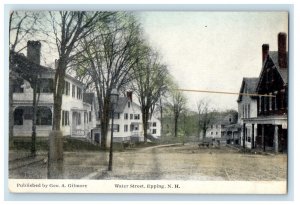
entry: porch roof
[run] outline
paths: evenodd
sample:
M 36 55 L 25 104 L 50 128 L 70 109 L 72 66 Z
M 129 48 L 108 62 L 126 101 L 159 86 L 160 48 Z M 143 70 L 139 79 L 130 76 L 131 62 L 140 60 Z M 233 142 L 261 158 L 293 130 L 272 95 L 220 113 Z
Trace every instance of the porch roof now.
M 286 125 L 287 127 L 287 115 L 274 115 L 270 116 L 261 116 L 254 118 L 248 118 L 243 120 L 243 122 L 247 124 L 247 123 L 252 124 L 265 124 L 282 125 Z

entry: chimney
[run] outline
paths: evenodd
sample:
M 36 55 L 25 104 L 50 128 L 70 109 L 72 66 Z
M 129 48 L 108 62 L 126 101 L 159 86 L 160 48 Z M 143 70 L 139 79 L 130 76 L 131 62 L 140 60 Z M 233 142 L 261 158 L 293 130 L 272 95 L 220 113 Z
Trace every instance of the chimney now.
M 269 53 L 269 44 L 263 44 L 262 47 L 262 65 L 264 63 Z
M 132 103 L 132 91 L 127 91 L 127 97 Z
M 286 45 L 286 41 L 287 37 L 286 33 L 280 32 L 278 35 L 278 63 L 280 68 L 287 68 L 287 58 Z
M 40 64 L 40 59 L 41 47 L 41 43 L 38 41 L 28 41 L 27 44 L 27 56 L 28 60 L 37 64 Z

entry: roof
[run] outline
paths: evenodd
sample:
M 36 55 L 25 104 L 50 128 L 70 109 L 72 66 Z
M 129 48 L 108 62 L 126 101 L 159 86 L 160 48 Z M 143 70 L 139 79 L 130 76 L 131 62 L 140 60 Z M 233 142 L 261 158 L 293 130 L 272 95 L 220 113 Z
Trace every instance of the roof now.
M 270 51 L 269 54 L 269 56 L 272 60 L 274 64 L 284 83 L 287 84 L 288 82 L 288 69 L 286 68 L 281 68 L 278 63 L 278 52 L 276 51 Z M 288 54 L 287 52 L 287 56 L 288 58 Z
M 93 94 L 95 93 L 83 93 L 83 102 L 84 102 L 88 103 L 92 105 L 94 100 L 95 95 Z
M 117 105 L 115 111 L 117 113 L 122 113 L 128 101 L 128 98 L 126 97 L 119 97 Z
M 274 65 L 284 83 L 284 84 L 288 84 L 288 68 L 282 68 L 279 66 L 278 59 L 278 51 L 269 51 L 268 58 L 266 59 L 270 59 Z M 260 73 L 259 80 L 258 85 L 257 83 L 256 91 L 257 91 L 262 80 L 262 76 L 264 72 L 264 69 L 268 60 L 265 60 L 263 67 Z M 288 60 L 288 51 L 287 53 L 287 62 Z
M 119 97 L 117 105 L 115 111 L 117 113 L 122 113 L 124 111 L 125 107 L 127 104 L 127 102 L 130 100 L 126 97 Z M 134 104 L 139 107 L 140 106 L 135 103 L 133 101 L 132 104 Z
M 256 92 L 256 88 L 259 81 L 259 78 L 255 78 L 253 77 L 251 78 L 243 78 L 243 79 L 240 90 L 238 98 L 237 102 L 238 101 L 239 102 L 242 100 L 242 96 L 244 95 L 240 94 L 244 92 L 243 91 L 246 84 L 247 90 L 248 88 L 248 93 L 253 94 L 257 93 Z
M 14 65 L 15 66 L 12 66 L 13 71 L 14 71 L 20 74 L 23 79 L 27 80 L 33 75 L 45 73 L 50 73 L 54 74 L 56 71 L 56 70 L 49 67 L 46 67 L 39 64 L 37 64 L 31 61 L 23 54 L 17 53 L 13 51 L 10 51 L 10 63 Z M 67 78 L 83 86 L 85 84 L 80 81 L 72 76 L 66 73 L 65 76 L 65 78 Z
M 26 57 L 22 54 L 17 53 L 12 51 L 10 51 L 10 59 L 11 69 L 16 72 L 20 74 L 22 78 L 23 78 L 26 80 L 30 79 L 32 76 L 36 76 L 44 72 L 53 72 L 53 69 L 35 63 L 31 61 Z
M 210 124 L 214 124 L 229 125 L 233 123 L 237 123 L 235 122 L 236 120 L 234 119 L 234 115 L 230 113 L 225 113 L 227 114 L 221 113 L 219 114 L 218 114 L 215 116 L 213 118 Z M 229 121 L 229 119 L 230 118 L 233 120 Z

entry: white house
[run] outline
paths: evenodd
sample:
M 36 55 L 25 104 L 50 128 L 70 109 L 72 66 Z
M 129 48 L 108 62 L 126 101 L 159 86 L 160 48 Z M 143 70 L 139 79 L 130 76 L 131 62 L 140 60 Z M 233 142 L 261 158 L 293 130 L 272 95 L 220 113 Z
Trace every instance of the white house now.
M 240 90 L 240 94 L 237 101 L 238 103 L 238 122 L 241 126 L 242 125 L 244 124 L 245 120 L 253 119 L 257 117 L 257 101 L 256 96 L 254 96 L 259 78 L 243 78 L 242 84 Z M 248 148 L 252 148 L 252 147 L 255 143 L 256 138 L 251 139 L 253 138 L 250 136 L 257 136 L 257 125 L 254 125 L 254 129 L 252 129 L 252 124 L 245 124 L 244 130 L 241 134 L 241 138 L 240 141 L 241 145 L 246 147 Z
M 144 135 L 142 119 L 142 113 L 139 105 L 132 101 L 132 93 L 127 91 L 127 97 L 120 97 L 117 104 L 115 111 L 114 122 L 114 130 L 113 137 L 114 142 L 118 142 L 131 141 L 139 142 L 144 141 Z M 149 138 L 159 138 L 161 134 L 161 121 L 154 116 L 148 121 L 148 134 Z M 110 120 L 106 143 L 108 148 L 110 146 L 111 132 L 111 120 Z
M 62 99 L 61 130 L 64 136 L 79 137 L 89 137 L 92 127 L 93 129 L 96 125 L 95 97 L 93 93 L 83 93 L 83 83 L 68 75 L 65 78 L 64 93 Z M 27 69 L 31 69 L 31 67 L 35 67 L 35 69 L 42 69 L 43 71 L 39 73 L 39 78 L 41 82 L 38 88 L 38 104 L 36 125 L 36 132 L 38 137 L 47 137 L 52 129 L 53 121 L 53 109 L 54 105 L 53 94 L 53 86 L 55 73 L 53 69 L 42 66 L 39 65 L 40 48 L 41 44 L 35 41 L 30 41 L 28 44 L 27 58 L 26 56 L 14 53 L 12 64 L 22 70 L 22 66 L 26 65 Z M 29 82 L 20 77 L 13 81 L 13 106 L 14 118 L 13 137 L 22 137 L 31 136 L 32 128 L 32 120 L 33 114 L 32 110 L 33 94 L 33 90 Z M 38 55 L 29 54 L 32 52 Z
M 228 129 L 227 129 L 229 125 L 232 125 L 236 123 L 236 119 L 233 114 L 229 114 L 231 113 L 227 114 L 219 114 L 214 117 L 210 123 L 206 131 L 206 137 L 209 138 L 214 138 L 219 139 L 225 137 L 226 137 Z

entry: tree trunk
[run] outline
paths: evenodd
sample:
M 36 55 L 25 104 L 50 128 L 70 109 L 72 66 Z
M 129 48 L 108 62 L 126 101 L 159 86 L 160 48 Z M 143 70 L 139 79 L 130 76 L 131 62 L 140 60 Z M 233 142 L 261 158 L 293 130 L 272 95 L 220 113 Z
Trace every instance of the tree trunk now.
M 60 58 L 59 63 L 55 77 L 54 90 L 53 99 L 54 97 L 54 105 L 53 124 L 53 130 L 59 131 L 60 130 L 61 120 L 61 113 L 62 97 L 64 90 L 64 86 L 65 70 L 66 66 L 64 62 L 61 62 L 65 60 L 62 60 Z M 56 85 L 55 87 L 55 83 L 57 83 Z
M 197 129 L 198 127 L 197 132 L 198 139 L 200 139 L 201 127 L 201 120 L 200 115 L 199 113 L 198 120 L 198 124 Z
M 144 143 L 147 143 L 147 138 L 148 122 L 149 114 L 148 114 L 149 112 L 147 108 L 145 108 L 144 110 L 143 108 L 142 117 L 143 124 L 144 138 Z
M 64 90 L 64 86 L 65 70 L 67 65 L 64 58 L 60 58 L 58 62 L 58 66 L 55 74 L 53 98 L 54 102 L 53 117 L 53 122 L 52 131 L 49 135 L 49 140 L 48 163 L 48 179 L 58 179 L 63 177 L 63 135 L 61 131 L 60 132 L 61 116 L 62 97 Z
M 162 101 L 160 97 L 160 113 L 161 127 L 161 137 L 163 134 L 163 112 Z
M 177 137 L 178 133 L 178 116 L 176 115 L 174 116 L 175 130 L 174 128 L 175 132 L 175 137 Z
M 110 99 L 108 97 L 104 97 L 103 111 L 102 115 L 101 124 L 101 146 L 102 148 L 106 148 L 106 142 L 108 130 L 110 110 Z

